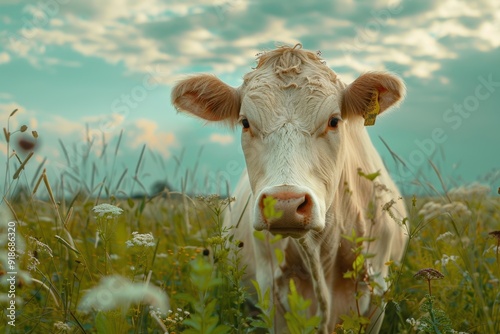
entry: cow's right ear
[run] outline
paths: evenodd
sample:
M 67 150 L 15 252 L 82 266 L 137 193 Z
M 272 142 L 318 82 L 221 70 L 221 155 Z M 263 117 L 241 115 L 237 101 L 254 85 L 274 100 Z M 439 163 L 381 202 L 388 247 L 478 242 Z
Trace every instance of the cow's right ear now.
M 241 103 L 241 99 L 238 90 L 227 85 L 213 75 L 204 74 L 189 77 L 177 83 L 172 90 L 171 97 L 172 102 L 178 111 L 182 111 L 187 112 L 208 121 L 224 121 L 233 126 L 238 120 Z

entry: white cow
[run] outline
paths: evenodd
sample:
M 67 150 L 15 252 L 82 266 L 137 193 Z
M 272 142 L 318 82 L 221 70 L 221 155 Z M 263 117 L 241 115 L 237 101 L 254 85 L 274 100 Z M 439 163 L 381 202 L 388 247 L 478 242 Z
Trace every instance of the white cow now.
M 372 143 L 364 126 L 373 123 L 376 116 L 399 102 L 405 94 L 405 87 L 402 81 L 394 75 L 383 72 L 370 72 L 362 75 L 349 85 L 344 84 L 316 53 L 303 50 L 299 44 L 294 47 L 281 47 L 260 55 L 256 69 L 244 76 L 244 83 L 238 88 L 230 87 L 212 75 L 202 74 L 189 77 L 179 82 L 172 91 L 172 101 L 176 108 L 209 121 L 221 121 L 233 126 L 242 125 L 241 141 L 248 170 L 242 177 L 235 194 L 237 200 L 225 224 L 235 224 L 244 215 L 234 232 L 237 238 L 244 241 L 243 258 L 247 266 L 248 279 L 256 279 L 263 291 L 270 288 L 276 309 L 275 326 L 276 333 L 287 332 L 284 315 L 288 309 L 289 278 L 293 278 L 300 294 L 313 301 L 309 315 L 319 314 L 322 319 L 318 333 L 331 333 L 341 321 L 340 315 L 356 313 L 372 318 L 368 330 L 374 333 L 378 332 L 383 318 L 383 309 L 375 306 L 370 302 L 374 293 L 381 294 L 387 287 L 384 277 L 388 274 L 387 261 L 400 261 L 408 238 L 401 223 L 406 211 L 401 196 Z M 344 278 L 343 274 L 352 269 L 355 256 L 352 250 L 355 246 L 341 236 L 351 235 L 353 230 L 357 236 L 374 237 L 374 241 L 364 243 L 364 252 L 376 255 L 364 262 L 363 283 Z M 253 229 L 285 236 L 280 242 L 271 245 L 254 237 Z M 281 218 L 264 215 L 265 198 L 275 198 L 275 212 L 281 212 Z M 278 263 L 272 248 L 280 248 L 285 256 L 282 263 Z M 379 171 L 379 175 L 373 182 L 361 176 L 359 170 L 366 174 Z M 378 282 L 380 289 L 370 290 L 368 281 Z M 364 295 L 356 305 L 355 288 Z

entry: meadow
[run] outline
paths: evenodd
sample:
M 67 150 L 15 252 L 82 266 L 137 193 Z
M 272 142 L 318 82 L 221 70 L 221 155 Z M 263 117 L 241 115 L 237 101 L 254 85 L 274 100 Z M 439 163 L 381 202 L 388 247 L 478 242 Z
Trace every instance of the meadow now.
M 94 178 L 96 162 L 86 161 L 87 170 L 71 170 L 70 176 L 56 180 L 49 178 L 41 164 L 28 176 L 26 165 L 36 163 L 29 154 L 22 156 L 10 150 L 10 145 L 21 132 L 30 133 L 35 141 L 38 134 L 25 127 L 10 130 L 7 126 L 4 131 L 8 152 L 0 226 L 0 302 L 2 306 L 0 333 L 274 333 L 268 292 L 259 290 L 259 302 L 252 306 L 245 302 L 250 292 L 240 285 L 245 268 L 238 255 L 244 244 L 232 238 L 222 226 L 223 214 L 235 199 L 206 194 L 196 196 L 166 188 L 152 195 L 135 196 L 122 190 L 122 181 L 128 177 L 142 189 L 138 172 L 130 176 L 113 164 L 120 142 L 107 150 L 109 165 L 106 177 Z M 389 262 L 390 274 L 386 279 L 390 289 L 374 302 L 387 309 L 381 333 L 500 333 L 500 196 L 493 195 L 492 189 L 498 188 L 498 178 L 482 184 L 477 183 L 451 188 L 431 189 L 428 196 L 410 196 L 406 199 L 409 214 L 403 223 L 410 238 L 402 263 Z M 289 333 L 314 333 L 318 318 L 307 319 L 304 315 L 311 302 L 304 300 L 291 284 L 290 303 L 292 309 L 287 315 Z M 366 318 L 354 312 L 345 316 L 343 324 L 338 326 L 335 333 L 365 333 Z M 350 278 L 363 281 L 363 273 L 354 267 Z M 62 145 L 62 153 L 68 158 L 72 148 Z M 93 149 L 92 142 L 87 142 L 88 152 Z

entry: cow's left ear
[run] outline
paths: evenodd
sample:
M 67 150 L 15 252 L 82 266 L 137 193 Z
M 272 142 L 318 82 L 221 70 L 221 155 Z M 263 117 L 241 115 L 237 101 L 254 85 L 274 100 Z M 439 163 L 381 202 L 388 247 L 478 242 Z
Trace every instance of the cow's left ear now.
M 376 116 L 389 108 L 398 104 L 404 98 L 406 91 L 405 85 L 401 79 L 395 75 L 384 72 L 369 72 L 362 75 L 349 85 L 344 92 L 342 103 L 342 117 L 346 119 L 357 115 L 365 118 L 365 125 L 374 125 Z

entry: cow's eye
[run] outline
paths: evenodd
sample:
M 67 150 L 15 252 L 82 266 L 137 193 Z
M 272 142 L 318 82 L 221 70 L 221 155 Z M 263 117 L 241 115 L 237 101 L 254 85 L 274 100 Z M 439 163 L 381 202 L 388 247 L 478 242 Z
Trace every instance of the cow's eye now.
M 241 120 L 241 123 L 244 129 L 246 129 L 250 128 L 250 126 L 249 121 L 245 118 Z
M 342 120 L 339 117 L 335 116 L 334 116 L 330 118 L 328 124 L 329 127 L 335 129 L 338 127 L 338 123 Z

